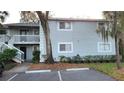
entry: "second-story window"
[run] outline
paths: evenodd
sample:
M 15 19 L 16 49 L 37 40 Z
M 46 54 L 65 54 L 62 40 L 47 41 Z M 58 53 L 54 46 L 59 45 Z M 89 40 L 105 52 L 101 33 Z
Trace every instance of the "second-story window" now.
M 70 22 L 62 22 L 64 21 L 58 23 L 58 29 L 61 30 L 71 31 L 72 29 L 72 23 Z

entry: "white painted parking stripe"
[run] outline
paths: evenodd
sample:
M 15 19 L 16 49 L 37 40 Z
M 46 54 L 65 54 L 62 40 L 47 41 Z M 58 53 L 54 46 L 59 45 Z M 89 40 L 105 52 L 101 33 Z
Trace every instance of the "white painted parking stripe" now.
M 18 75 L 19 74 L 15 74 L 15 75 L 8 79 L 7 81 L 10 81 Z
M 58 71 L 59 80 L 62 81 L 62 79 L 60 71 Z
M 89 68 L 72 68 L 70 69 L 66 69 L 66 71 L 74 71 L 85 70 L 89 70 Z
M 51 70 L 34 70 L 32 71 L 27 71 L 25 72 L 26 74 L 31 73 L 40 73 L 47 72 L 51 72 Z

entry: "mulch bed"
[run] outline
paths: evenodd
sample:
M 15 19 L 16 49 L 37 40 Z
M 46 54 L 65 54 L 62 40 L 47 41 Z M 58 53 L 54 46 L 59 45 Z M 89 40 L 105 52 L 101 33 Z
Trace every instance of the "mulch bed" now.
M 61 70 L 69 68 L 78 68 L 87 67 L 85 65 L 77 64 L 61 63 L 57 63 L 53 64 L 32 64 L 29 66 L 29 70 L 45 70 L 49 69 L 54 70 Z
M 119 73 L 124 75 L 124 68 L 121 68 L 121 69 L 117 71 Z

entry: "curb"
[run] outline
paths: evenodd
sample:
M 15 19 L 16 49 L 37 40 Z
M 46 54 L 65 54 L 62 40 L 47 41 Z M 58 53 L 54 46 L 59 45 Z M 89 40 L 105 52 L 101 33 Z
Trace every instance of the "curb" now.
M 66 71 L 74 71 L 85 70 L 90 70 L 90 68 L 72 68 L 70 69 L 66 69 Z
M 33 73 L 42 73 L 47 72 L 51 72 L 51 70 L 34 70 L 30 71 L 25 71 L 26 74 Z

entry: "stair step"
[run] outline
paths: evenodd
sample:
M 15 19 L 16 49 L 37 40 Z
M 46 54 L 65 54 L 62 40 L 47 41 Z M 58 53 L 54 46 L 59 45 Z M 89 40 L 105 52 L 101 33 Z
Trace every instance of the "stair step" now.
M 16 58 L 13 58 L 13 62 L 14 61 L 21 64 L 22 62 L 22 61 Z

